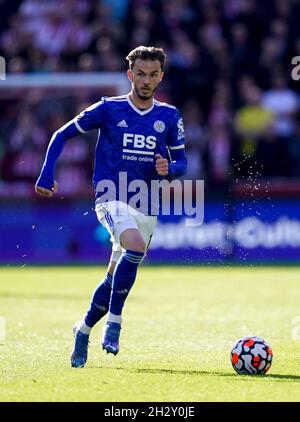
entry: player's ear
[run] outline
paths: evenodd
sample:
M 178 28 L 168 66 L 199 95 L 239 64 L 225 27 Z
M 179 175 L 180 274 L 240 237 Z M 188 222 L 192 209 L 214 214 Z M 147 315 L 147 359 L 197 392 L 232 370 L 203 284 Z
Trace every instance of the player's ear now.
M 132 82 L 133 75 L 131 70 L 129 69 L 128 68 L 127 73 L 128 79 Z
M 161 82 L 164 76 L 164 72 L 161 72 L 160 77 L 160 82 Z

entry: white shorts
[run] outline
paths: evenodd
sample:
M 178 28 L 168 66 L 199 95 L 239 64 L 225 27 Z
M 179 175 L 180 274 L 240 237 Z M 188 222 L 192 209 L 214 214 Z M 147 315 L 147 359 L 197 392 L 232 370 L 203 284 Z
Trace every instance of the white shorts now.
M 141 213 L 134 209 L 126 203 L 119 201 L 111 201 L 103 203 L 96 203 L 95 210 L 99 221 L 108 231 L 111 237 L 110 239 L 112 243 L 112 253 L 111 260 L 117 262 L 120 256 L 124 250 L 121 246 L 120 241 L 120 235 L 127 229 L 137 229 L 140 233 L 146 245 L 145 255 L 148 249 L 156 226 L 157 218 L 156 216 L 148 216 Z

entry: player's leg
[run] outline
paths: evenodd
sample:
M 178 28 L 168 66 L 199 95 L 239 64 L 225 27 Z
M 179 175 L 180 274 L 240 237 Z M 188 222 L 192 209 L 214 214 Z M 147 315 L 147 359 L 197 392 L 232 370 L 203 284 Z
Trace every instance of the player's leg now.
M 126 299 L 135 281 L 138 267 L 144 256 L 146 245 L 144 240 L 138 229 L 139 228 L 128 228 L 121 232 L 119 237 L 119 241 L 123 249 L 123 252 L 116 265 L 113 276 L 112 288 L 109 306 L 109 312 L 106 324 L 104 328 L 104 332 L 102 342 L 102 347 L 109 353 L 117 354 L 119 350 L 119 338 L 122 320 L 122 310 Z
M 116 265 L 113 277 L 113 285 L 110 299 L 108 321 L 112 320 L 117 321 L 116 317 L 121 315 L 124 303 L 135 280 L 138 266 L 144 256 L 146 245 L 138 229 L 126 229 L 120 236 L 120 243 L 123 249 L 123 252 Z
M 83 333 L 89 335 L 92 329 L 95 325 L 108 311 L 111 293 L 112 282 L 112 278 L 113 274 L 116 264 L 120 257 L 122 253 L 122 249 L 118 242 L 116 242 L 114 237 L 112 233 L 111 226 L 107 224 L 107 219 L 104 218 L 107 213 L 106 209 L 101 209 L 100 211 L 96 210 L 98 218 L 100 222 L 106 229 L 110 234 L 112 243 L 113 243 L 111 256 L 106 275 L 103 280 L 99 283 L 94 292 L 91 300 L 91 304 L 89 309 L 85 317 L 79 326 L 79 330 Z
M 108 267 L 107 273 L 104 279 L 98 285 L 93 294 L 90 307 L 84 319 L 73 326 L 73 332 L 75 340 L 74 343 L 74 347 L 71 356 L 71 367 L 84 367 L 88 356 L 88 349 L 89 337 L 91 330 L 98 321 L 106 314 L 108 310 L 111 291 L 111 286 L 112 276 L 118 256 L 120 256 L 121 252 L 118 255 L 113 251 Z
M 137 230 L 135 231 L 124 230 L 120 236 L 120 242 L 122 242 L 123 250 L 123 254 L 117 264 L 113 279 L 113 286 L 115 286 L 115 282 L 117 271 L 122 268 L 118 266 L 125 257 L 126 251 L 130 256 L 136 252 L 144 252 L 136 259 L 140 262 L 136 263 L 136 271 L 139 264 L 142 260 L 147 252 L 156 226 L 157 218 L 154 216 L 146 216 L 140 213 L 134 213 L 133 215 Z M 112 332 L 111 339 L 112 347 L 107 348 L 107 342 L 103 341 L 106 350 L 115 354 L 119 351 L 119 346 L 118 342 L 121 326 L 121 315 L 118 315 L 119 311 L 121 313 L 125 300 L 128 295 L 129 291 L 123 297 L 114 293 L 114 289 L 113 288 L 110 306 L 110 310 L 108 318 L 109 323 L 107 323 L 105 327 L 103 340 L 105 340 L 105 334 Z M 135 278 L 131 278 L 131 288 Z M 133 234 L 138 234 L 136 239 Z M 113 329 L 108 329 L 110 325 Z M 118 288 L 122 291 L 122 287 Z
M 112 275 L 116 262 L 110 260 L 106 276 L 98 285 L 93 294 L 90 307 L 84 319 L 73 326 L 74 339 L 75 338 L 73 350 L 71 356 L 71 367 L 83 367 L 86 363 L 88 355 L 88 346 L 90 333 L 95 324 L 107 313 L 110 299 Z
M 87 361 L 89 337 L 91 331 L 94 326 L 108 311 L 110 298 L 111 294 L 112 276 L 117 262 L 122 253 L 122 249 L 118 243 L 113 238 L 111 230 L 104 217 L 105 211 L 100 210 L 97 214 L 97 216 L 100 222 L 108 231 L 112 235 L 113 248 L 111 257 L 105 277 L 96 288 L 93 294 L 90 307 L 84 319 L 75 324 L 73 328 L 73 333 L 75 338 L 74 347 L 71 356 L 71 367 L 83 367 Z
M 112 282 L 112 278 L 116 264 L 122 252 L 113 250 L 106 274 L 103 280 L 99 283 L 94 292 L 92 296 L 90 307 L 86 315 L 80 325 L 79 330 L 85 334 L 90 334 L 91 330 L 102 317 L 105 316 L 108 311 L 111 293 Z

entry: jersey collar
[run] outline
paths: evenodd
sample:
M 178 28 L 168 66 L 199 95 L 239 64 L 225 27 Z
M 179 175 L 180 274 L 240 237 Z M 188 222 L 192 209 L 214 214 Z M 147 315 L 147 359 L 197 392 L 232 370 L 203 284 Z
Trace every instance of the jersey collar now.
M 134 105 L 129 96 L 129 94 L 125 97 L 127 97 L 127 100 L 132 109 L 138 113 L 138 114 L 143 115 L 147 114 L 147 113 L 151 112 L 154 107 L 154 101 L 152 102 L 152 106 L 147 109 L 143 110 L 141 110 Z

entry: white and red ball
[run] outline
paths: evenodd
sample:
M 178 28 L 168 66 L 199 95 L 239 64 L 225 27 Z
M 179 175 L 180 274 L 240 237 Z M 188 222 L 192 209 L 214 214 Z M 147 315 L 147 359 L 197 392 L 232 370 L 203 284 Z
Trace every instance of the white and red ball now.
M 231 351 L 231 362 L 234 369 L 238 374 L 245 375 L 265 375 L 270 368 L 272 363 L 273 353 L 271 348 L 268 344 L 264 339 L 260 337 L 253 336 L 251 337 L 244 337 L 237 341 Z

